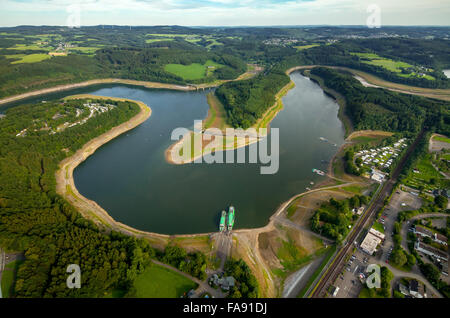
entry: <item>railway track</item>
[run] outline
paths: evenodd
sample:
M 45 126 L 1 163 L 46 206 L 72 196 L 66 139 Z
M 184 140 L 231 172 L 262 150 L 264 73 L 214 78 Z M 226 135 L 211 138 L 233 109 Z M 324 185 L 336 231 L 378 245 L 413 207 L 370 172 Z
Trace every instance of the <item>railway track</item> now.
M 344 266 L 343 261 L 345 257 L 369 220 L 375 215 L 378 210 L 382 208 L 385 199 L 390 195 L 399 176 L 407 160 L 418 144 L 426 131 L 422 130 L 407 151 L 395 169 L 390 179 L 389 179 L 383 184 L 381 189 L 375 199 L 366 211 L 362 218 L 350 234 L 345 244 L 337 254 L 329 267 L 312 292 L 310 297 L 315 298 L 324 297 L 328 286 L 333 283 Z

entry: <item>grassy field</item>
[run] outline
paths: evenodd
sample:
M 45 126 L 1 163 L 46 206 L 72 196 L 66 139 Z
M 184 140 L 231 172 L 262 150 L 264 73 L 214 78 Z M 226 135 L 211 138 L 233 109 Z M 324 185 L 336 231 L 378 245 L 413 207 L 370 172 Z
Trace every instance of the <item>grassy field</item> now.
M 96 52 L 98 50 L 102 48 L 100 47 L 75 47 L 68 50 L 73 51 L 78 51 L 85 54 L 92 54 Z
M 434 77 L 427 74 L 421 76 L 415 72 L 412 72 L 407 74 L 401 73 L 403 69 L 415 68 L 414 66 L 408 63 L 400 61 L 395 61 L 391 59 L 385 58 L 373 53 L 356 53 L 354 52 L 350 54 L 358 56 L 361 60 L 362 63 L 378 66 L 382 67 L 392 72 L 398 73 L 399 76 L 406 77 L 423 77 L 429 80 L 434 80 Z
M 138 276 L 134 282 L 134 286 L 136 289 L 136 297 L 141 298 L 178 298 L 189 291 L 189 290 L 197 288 L 197 284 L 190 280 L 176 273 L 158 265 L 152 264 L 146 271 Z
M 441 136 L 434 136 L 433 140 L 439 141 L 443 142 L 450 143 L 450 138 L 445 137 Z
M 51 55 L 45 54 L 27 54 L 29 55 L 23 54 L 15 54 L 13 55 L 6 55 L 4 56 L 8 59 L 18 59 L 10 63 L 13 64 L 30 63 L 34 63 L 42 61 L 51 58 Z
M 24 44 L 16 44 L 15 46 L 7 48 L 9 49 L 7 50 L 44 50 L 48 51 L 52 49 L 51 48 L 36 44 L 28 44 L 30 45 Z
M 13 291 L 14 290 L 12 290 L 15 278 L 18 268 L 23 261 L 17 260 L 10 263 L 5 266 L 5 269 L 2 274 L 1 287 L 3 297 L 6 298 L 10 297 Z
M 147 38 L 146 43 L 151 43 L 165 41 L 172 41 L 175 39 L 173 38 L 158 38 L 156 39 L 148 39 Z
M 359 195 L 362 193 L 362 187 L 354 185 L 355 186 L 350 186 L 342 187 L 341 189 L 345 191 L 351 192 Z
M 224 66 L 215 62 L 211 60 L 207 60 L 203 65 L 198 63 L 194 63 L 189 65 L 175 64 L 169 64 L 165 65 L 165 70 L 176 75 L 181 77 L 185 80 L 192 80 L 201 79 L 207 76 L 207 74 L 212 67 L 214 69 L 219 67 Z M 211 67 L 210 69 L 207 67 Z
M 430 191 L 434 189 L 441 188 L 447 188 L 450 182 L 444 178 L 433 166 L 431 162 L 431 154 L 426 154 L 419 160 L 415 168 L 415 172 L 411 171 L 405 181 L 405 185 L 418 189 L 422 187 L 426 190 Z
M 384 233 L 384 231 L 385 233 L 384 228 L 382 224 L 378 222 L 374 222 L 373 226 L 371 227 L 374 229 L 382 233 Z
M 308 49 L 314 47 L 320 46 L 320 44 L 310 44 L 310 45 L 294 46 L 294 48 L 295 48 L 299 51 Z

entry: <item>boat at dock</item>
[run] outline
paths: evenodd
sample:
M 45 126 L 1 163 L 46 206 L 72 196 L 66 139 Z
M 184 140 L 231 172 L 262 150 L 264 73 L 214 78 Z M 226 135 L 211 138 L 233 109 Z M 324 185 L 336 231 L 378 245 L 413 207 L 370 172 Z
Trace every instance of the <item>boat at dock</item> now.
M 220 232 L 223 232 L 226 228 L 226 215 L 227 215 L 226 211 L 222 211 L 222 214 L 221 215 L 219 228 Z
M 231 231 L 233 229 L 235 218 L 235 210 L 233 206 L 231 206 L 229 207 L 228 218 L 228 231 Z
M 312 172 L 322 176 L 326 175 L 324 174 L 326 173 L 322 171 L 317 169 L 312 169 Z

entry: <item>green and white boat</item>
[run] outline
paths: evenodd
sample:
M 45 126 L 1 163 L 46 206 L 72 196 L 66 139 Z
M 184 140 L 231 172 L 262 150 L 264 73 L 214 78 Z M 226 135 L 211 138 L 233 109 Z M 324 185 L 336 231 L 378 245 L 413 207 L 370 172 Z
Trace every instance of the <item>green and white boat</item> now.
M 235 210 L 233 206 L 231 206 L 229 207 L 228 218 L 228 231 L 231 231 L 233 229 L 235 218 Z
M 222 214 L 221 215 L 219 228 L 220 232 L 223 232 L 225 230 L 226 226 L 226 211 L 222 211 Z

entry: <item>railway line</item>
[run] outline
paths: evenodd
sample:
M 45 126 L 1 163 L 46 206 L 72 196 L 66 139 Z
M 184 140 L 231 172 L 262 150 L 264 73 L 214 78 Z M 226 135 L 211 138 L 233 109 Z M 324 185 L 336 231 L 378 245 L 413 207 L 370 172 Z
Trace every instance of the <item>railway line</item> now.
M 334 259 L 330 260 L 331 264 L 329 265 L 328 269 L 311 292 L 310 297 L 315 298 L 324 297 L 327 289 L 334 282 L 344 266 L 343 261 L 356 240 L 368 222 L 384 204 L 384 200 L 390 195 L 399 176 L 407 160 L 418 144 L 426 131 L 422 130 L 404 155 L 395 169 L 392 175 L 382 186 L 376 197 L 356 226 L 349 235 L 344 245 L 336 255 Z

